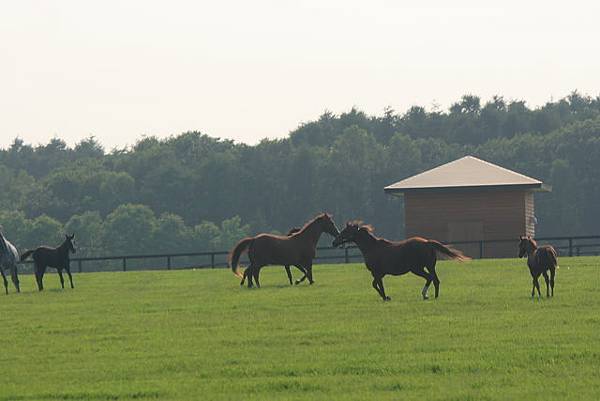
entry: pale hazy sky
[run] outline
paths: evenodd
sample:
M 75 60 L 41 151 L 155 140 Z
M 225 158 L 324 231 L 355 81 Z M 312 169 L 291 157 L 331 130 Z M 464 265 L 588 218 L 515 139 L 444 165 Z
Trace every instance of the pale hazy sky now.
M 301 122 L 315 119 L 326 109 L 338 114 L 355 106 L 371 114 L 380 114 L 387 105 L 401 112 L 416 104 L 430 107 L 435 103 L 445 108 L 465 93 L 479 94 L 485 101 L 495 94 L 526 101 L 533 106 L 567 95 L 573 89 L 594 96 L 600 94 L 600 1 L 443 1 L 339 0 L 168 1 L 0 0 L 0 147 L 7 147 L 17 135 L 30 143 L 45 143 L 55 135 L 72 144 L 93 134 L 108 148 L 132 144 L 143 135 L 166 136 L 192 130 L 254 144 L 263 137 L 284 137 Z

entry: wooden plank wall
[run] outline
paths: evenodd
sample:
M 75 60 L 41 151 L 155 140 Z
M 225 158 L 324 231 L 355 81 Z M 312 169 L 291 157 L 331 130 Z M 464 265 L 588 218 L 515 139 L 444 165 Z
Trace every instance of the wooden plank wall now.
M 515 249 L 518 237 L 527 231 L 527 209 L 533 214 L 533 194 L 528 200 L 527 191 L 463 191 L 419 193 L 408 193 L 404 195 L 406 236 L 421 236 L 447 242 L 458 241 L 462 238 L 449 238 L 448 224 L 465 223 L 476 223 L 481 222 L 483 226 L 483 240 L 507 239 L 515 240 L 515 244 L 489 244 L 484 247 L 484 257 L 515 257 L 516 253 Z M 467 247 L 464 251 L 472 256 L 479 257 L 479 247 Z M 465 238 L 462 240 L 472 240 L 472 238 Z

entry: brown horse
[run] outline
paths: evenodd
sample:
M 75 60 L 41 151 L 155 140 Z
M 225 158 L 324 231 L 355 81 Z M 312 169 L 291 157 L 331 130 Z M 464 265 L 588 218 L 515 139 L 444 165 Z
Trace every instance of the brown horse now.
M 230 266 L 235 275 L 242 278 L 240 285 L 244 284 L 245 279 L 248 278 L 248 287 L 253 287 L 252 278 L 260 288 L 259 277 L 260 269 L 267 265 L 280 265 L 289 266 L 294 265 L 305 270 L 305 276 L 296 282 L 297 284 L 308 278 L 310 285 L 314 283 L 312 272 L 312 262 L 316 253 L 316 246 L 321 234 L 325 232 L 335 237 L 340 233 L 329 214 L 322 213 L 304 225 L 300 231 L 290 236 L 283 236 L 268 234 L 260 234 L 256 236 L 242 239 L 232 250 L 229 255 Z M 238 271 L 239 258 L 243 252 L 248 252 L 250 264 L 243 275 Z
M 439 297 L 439 289 L 440 281 L 435 270 L 438 252 L 456 260 L 466 260 L 470 259 L 459 251 L 455 250 L 436 241 L 417 237 L 410 238 L 399 242 L 393 242 L 373 235 L 373 228 L 369 225 L 364 225 L 360 222 L 349 222 L 339 235 L 334 241 L 332 246 L 338 246 L 347 242 L 354 242 L 362 252 L 366 266 L 370 271 L 373 277 L 372 285 L 384 301 L 390 301 L 390 297 L 386 296 L 382 280 L 385 275 L 402 275 L 410 272 L 425 279 L 426 283 L 422 291 L 423 299 L 428 299 L 427 293 L 432 281 L 435 287 L 435 297 Z
M 557 252 L 552 246 L 546 245 L 538 247 L 536 241 L 530 237 L 521 236 L 519 246 L 519 259 L 527 255 L 527 262 L 533 282 L 531 297 L 534 298 L 536 288 L 538 293 L 538 298 L 541 298 L 539 282 L 538 280 L 540 275 L 543 275 L 546 285 L 547 293 L 547 297 L 553 296 L 554 286 L 555 271 L 558 267 Z M 548 276 L 547 271 L 550 271 L 550 279 Z

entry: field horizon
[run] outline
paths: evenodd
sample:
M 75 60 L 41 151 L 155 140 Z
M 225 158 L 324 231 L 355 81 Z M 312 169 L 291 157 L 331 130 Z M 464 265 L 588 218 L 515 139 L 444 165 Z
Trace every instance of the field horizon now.
M 239 280 L 227 269 L 113 272 L 74 274 L 75 289 L 62 290 L 53 269 L 45 277 L 45 292 L 38 293 L 32 275 L 22 275 L 22 294 L 0 295 L 2 380 L 0 401 L 19 400 L 297 400 L 320 399 L 347 400 L 555 400 L 595 400 L 600 398 L 600 382 L 595 375 L 600 358 L 599 257 L 560 258 L 554 298 L 530 299 L 531 281 L 524 259 L 474 260 L 466 263 L 439 261 L 437 270 L 441 280 L 440 299 L 421 300 L 422 279 L 413 275 L 383 278 L 391 302 L 383 302 L 372 288 L 370 275 L 362 263 L 314 266 L 315 285 L 289 286 L 283 267 L 263 268 L 260 289 L 239 288 Z

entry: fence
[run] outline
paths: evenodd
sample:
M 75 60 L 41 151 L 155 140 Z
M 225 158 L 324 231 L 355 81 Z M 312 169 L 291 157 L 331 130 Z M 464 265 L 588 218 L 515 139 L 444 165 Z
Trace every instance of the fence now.
M 227 266 L 227 251 L 216 251 L 212 252 L 204 252 L 161 254 L 129 255 L 97 257 L 76 257 L 71 259 L 71 270 L 80 272 L 103 271 L 154 270 L 163 270 L 199 268 L 222 268 Z M 572 237 L 556 237 L 536 238 L 538 244 L 552 244 L 561 256 L 600 255 L 600 236 L 574 236 Z M 359 262 L 363 260 L 362 255 L 356 246 L 348 246 L 344 248 L 322 247 L 317 248 L 317 255 L 314 263 L 342 263 Z M 484 258 L 486 245 L 497 243 L 514 243 L 516 257 L 518 241 L 514 240 L 482 240 L 478 241 L 466 241 L 456 242 L 451 245 L 459 249 L 464 246 L 475 246 L 479 254 L 470 255 L 474 257 Z M 31 261 L 27 261 L 25 272 L 31 271 Z M 241 263 L 247 263 L 246 259 L 242 259 Z

